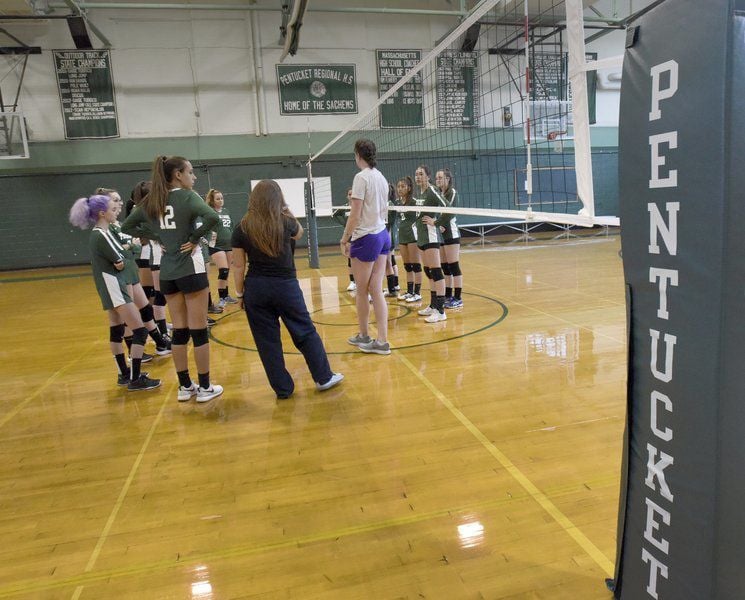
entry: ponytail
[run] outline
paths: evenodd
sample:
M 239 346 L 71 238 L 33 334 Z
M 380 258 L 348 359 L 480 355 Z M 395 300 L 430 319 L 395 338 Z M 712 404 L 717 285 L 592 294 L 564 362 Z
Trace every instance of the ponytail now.
M 174 173 L 183 169 L 188 159 L 178 156 L 157 156 L 153 162 L 152 169 L 152 186 L 150 192 L 142 200 L 141 205 L 147 216 L 153 219 L 158 219 L 165 215 L 165 209 L 167 202 L 169 191 L 169 185 L 173 178 Z
M 98 216 L 100 212 L 104 212 L 108 209 L 110 198 L 105 195 L 94 195 L 88 198 L 85 197 L 77 199 L 69 211 L 69 221 L 72 225 L 81 229 L 87 229 L 94 225 L 98 220 Z

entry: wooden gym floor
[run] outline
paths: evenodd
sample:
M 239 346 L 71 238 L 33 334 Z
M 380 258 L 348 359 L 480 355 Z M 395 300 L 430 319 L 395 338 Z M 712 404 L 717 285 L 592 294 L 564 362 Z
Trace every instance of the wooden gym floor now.
M 338 388 L 318 394 L 301 359 L 285 336 L 288 367 L 297 381 L 294 398 L 277 402 L 266 381 L 243 314 L 232 306 L 212 330 L 212 376 L 226 394 L 205 406 L 176 403 L 176 381 L 170 358 L 157 359 L 145 369 L 164 382 L 159 391 L 131 394 L 115 386 L 115 367 L 108 349 L 108 327 L 86 267 L 0 274 L 0 379 L 4 387 L 0 426 L 0 598 L 273 599 L 609 599 L 603 579 L 612 576 L 625 398 L 625 309 L 618 235 L 464 247 L 465 307 L 443 323 L 428 326 L 408 307 L 390 300 L 391 356 L 363 355 L 345 342 L 356 330 L 353 300 L 347 292 L 346 263 L 333 249 L 322 249 L 322 269 L 310 272 L 302 252 L 296 257 L 308 304 L 335 368 L 347 377 Z

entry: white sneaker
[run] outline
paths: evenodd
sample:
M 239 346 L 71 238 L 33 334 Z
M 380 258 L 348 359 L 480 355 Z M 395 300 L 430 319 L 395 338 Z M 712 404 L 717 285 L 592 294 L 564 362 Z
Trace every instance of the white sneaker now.
M 346 289 L 346 291 L 351 292 L 356 290 L 357 289 L 356 282 L 352 281 L 353 282 L 350 282 Z
M 425 322 L 430 323 L 435 323 L 447 320 L 447 316 L 444 312 L 442 313 L 436 310 L 425 319 Z
M 407 292 L 405 292 L 403 293 L 398 295 L 397 298 L 398 300 L 403 301 L 408 301 L 408 298 L 412 296 L 413 295 Z
M 333 387 L 339 383 L 344 379 L 344 375 L 340 373 L 333 373 L 330 379 L 326 382 L 322 384 L 316 382 L 316 387 L 318 391 L 324 391 L 329 389 Z
M 179 385 L 178 392 L 178 398 L 177 396 L 179 402 L 186 402 L 190 400 L 192 396 L 196 396 L 198 393 L 198 388 L 197 384 L 192 382 L 191 387 L 186 388 Z
M 432 308 L 431 306 L 427 306 L 427 307 L 418 311 L 419 316 L 428 316 L 433 314 L 433 312 L 437 312 L 436 309 Z
M 224 309 L 227 303 L 226 299 L 224 298 L 220 298 L 217 304 L 218 307 Z
M 211 384 L 210 388 L 206 389 L 199 387 L 197 395 L 196 401 L 200 403 L 207 402 L 219 396 L 223 393 L 223 387 L 219 385 L 215 384 Z
M 418 302 L 422 300 L 422 296 L 420 294 L 414 293 L 409 295 L 409 298 L 406 299 L 406 302 L 409 303 Z

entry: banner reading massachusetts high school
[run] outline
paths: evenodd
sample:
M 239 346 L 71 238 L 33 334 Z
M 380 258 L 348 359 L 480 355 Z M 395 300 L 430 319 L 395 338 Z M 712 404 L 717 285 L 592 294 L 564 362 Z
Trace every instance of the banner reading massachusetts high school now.
M 745 598 L 745 381 L 745 141 L 745 110 L 740 106 L 745 95 L 745 13 L 745 0 L 666 0 L 629 27 L 622 79 L 619 142 L 619 167 L 622 243 L 629 321 L 628 412 L 619 518 L 615 597 L 624 600 L 733 600 Z

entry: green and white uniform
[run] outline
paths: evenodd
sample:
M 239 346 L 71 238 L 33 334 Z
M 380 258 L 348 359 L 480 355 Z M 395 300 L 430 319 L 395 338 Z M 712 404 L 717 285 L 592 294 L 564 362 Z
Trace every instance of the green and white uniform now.
M 122 248 L 122 252 L 125 264 L 123 272 L 126 284 L 133 285 L 139 283 L 139 272 L 138 267 L 135 261 L 135 256 L 133 238 L 127 234 L 121 233 L 121 224 L 117 222 L 109 224 L 109 231 Z M 129 249 L 125 248 L 129 245 Z
M 441 213 L 436 222 L 436 226 L 445 228 L 442 234 L 444 241 L 459 239 L 460 237 L 460 233 L 457 225 L 456 216 L 452 214 Z M 449 207 L 450 206 L 454 206 L 457 199 L 457 191 L 451 186 L 443 195 Z
M 94 280 L 104 310 L 110 310 L 133 301 L 128 293 L 125 272 L 117 270 L 113 265 L 118 262 L 124 260 L 124 250 L 108 229 L 94 227 L 89 242 L 92 268 Z
M 232 220 L 229 214 L 223 210 L 217 213 L 219 216 L 218 226 L 208 235 L 208 244 L 212 251 L 223 251 L 228 252 L 232 251 L 231 239 L 232 235 Z
M 398 226 L 398 240 L 399 244 L 413 244 L 417 242 L 417 232 L 416 225 L 417 213 L 413 212 L 404 212 L 400 214 L 400 218 Z M 411 202 L 403 205 L 405 206 L 412 206 L 416 203 L 412 197 Z
M 422 221 L 422 217 L 429 216 L 435 219 L 439 218 L 440 213 L 433 213 L 421 212 L 416 214 L 417 244 L 421 248 L 431 244 L 442 244 L 443 239 L 438 226 L 434 225 L 427 225 Z M 447 202 L 434 186 L 430 185 L 414 197 L 417 206 L 428 206 L 447 207 Z
M 161 243 L 165 250 L 160 263 L 161 280 L 173 281 L 190 275 L 206 273 L 206 267 L 203 255 L 198 246 L 193 253 L 181 253 L 181 247 L 186 241 L 199 245 L 200 238 L 216 227 L 219 220 L 218 214 L 202 200 L 200 196 L 191 190 L 177 188 L 170 191 L 166 203 L 165 214 L 158 219 L 149 218 L 141 207 L 137 206 L 122 225 L 122 231 L 136 237 L 144 237 Z M 201 226 L 197 226 L 196 221 L 201 220 Z
M 387 217 L 386 228 L 389 232 L 391 239 L 391 249 L 395 250 L 398 246 L 399 240 L 398 229 L 399 213 L 394 210 L 388 210 Z M 389 202 L 389 206 L 394 206 L 395 202 Z

